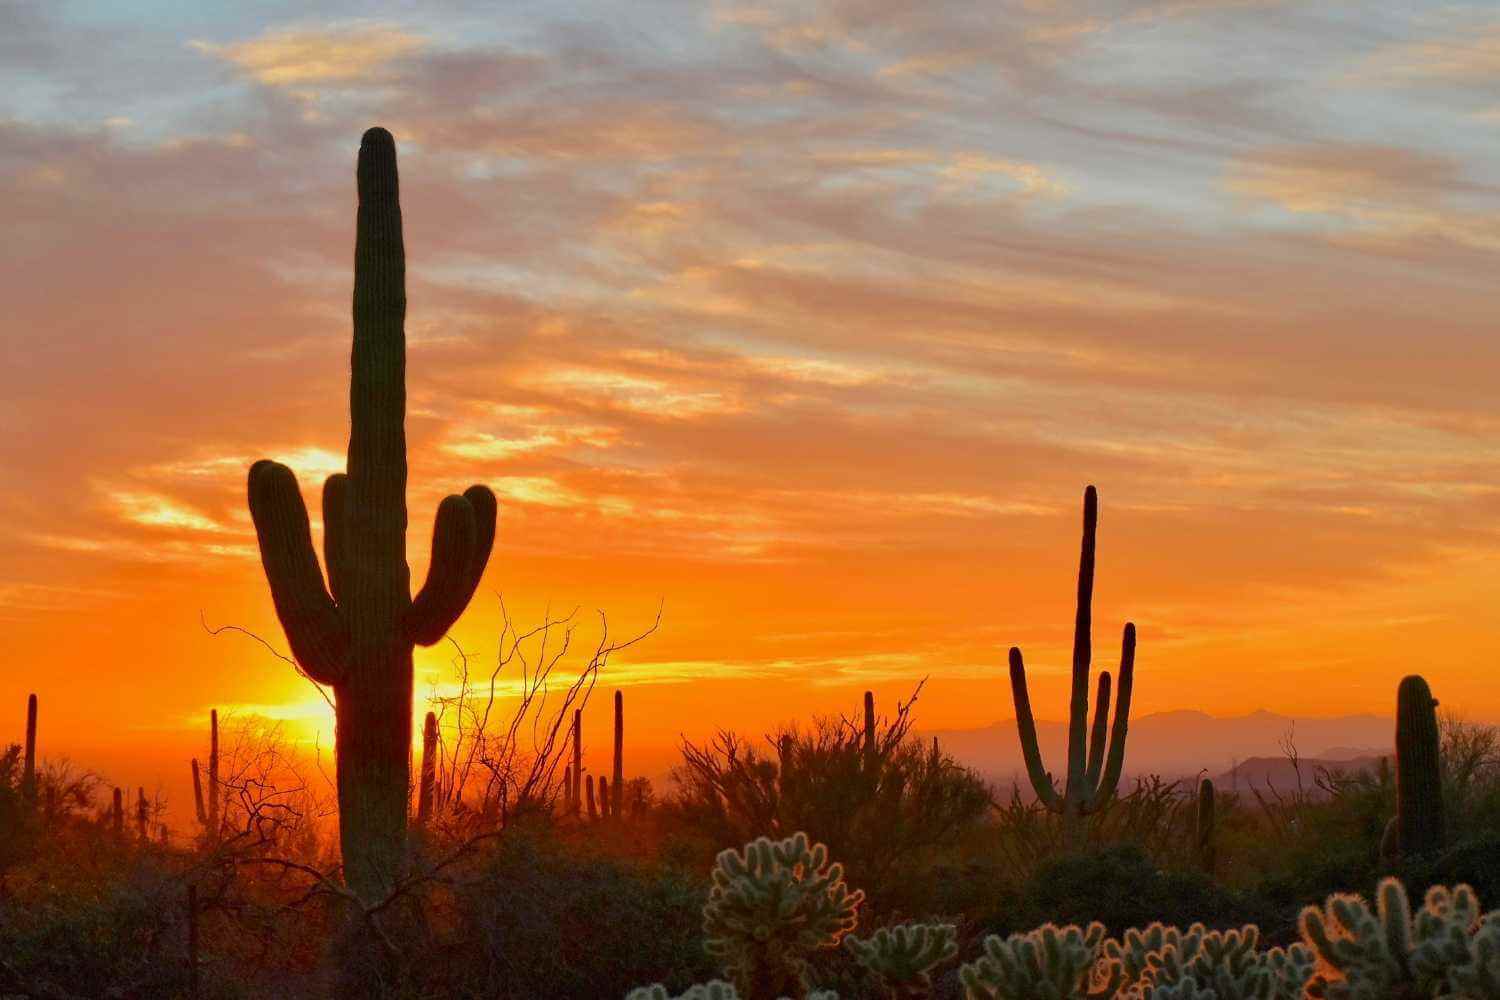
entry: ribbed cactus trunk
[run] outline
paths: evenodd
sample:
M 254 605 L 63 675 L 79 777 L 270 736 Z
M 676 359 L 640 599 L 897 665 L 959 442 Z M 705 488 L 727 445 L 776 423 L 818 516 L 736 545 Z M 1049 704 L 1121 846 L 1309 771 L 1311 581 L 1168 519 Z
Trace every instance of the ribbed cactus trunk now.
M 1064 847 L 1074 851 L 1086 844 L 1088 817 L 1104 808 L 1116 793 L 1123 765 L 1133 681 L 1136 627 L 1130 622 L 1124 626 L 1119 674 L 1119 691 L 1111 728 L 1110 723 L 1111 677 L 1107 670 L 1099 674 L 1092 731 L 1088 721 L 1091 650 L 1091 609 L 1094 578 L 1098 501 L 1094 486 L 1085 490 L 1082 540 L 1073 646 L 1067 775 L 1061 794 L 1042 761 L 1020 648 L 1010 648 L 1010 677 L 1020 742 L 1030 781 L 1042 805 L 1062 817 Z
M 433 809 L 436 785 L 436 760 L 438 737 L 437 719 L 435 713 L 427 712 L 424 722 L 424 726 L 418 804 L 418 825 L 425 826 L 430 821 Z
M 624 726 L 623 693 L 616 690 L 614 697 L 614 726 L 612 779 L 609 786 L 610 796 L 607 806 L 609 816 L 617 818 L 622 815 L 623 781 L 623 756 Z
M 1211 780 L 1205 778 L 1200 781 L 1198 792 L 1195 827 L 1195 846 L 1199 867 L 1210 876 L 1215 873 L 1217 865 L 1216 836 L 1216 797 L 1215 786 Z
M 117 840 L 124 840 L 124 824 L 123 793 L 121 788 L 115 787 L 113 791 L 111 811 L 111 824 L 114 835 Z
M 405 263 L 395 145 L 388 131 L 373 127 L 362 138 L 357 171 L 358 195 L 347 473 L 330 476 L 322 490 L 327 587 L 312 546 L 308 516 L 293 473 L 283 465 L 261 460 L 249 470 L 249 501 L 276 610 L 300 667 L 315 680 L 335 691 L 337 785 L 344 874 L 351 891 L 368 906 L 384 898 L 398 879 L 405 852 L 410 777 L 413 647 L 438 642 L 462 612 L 476 588 L 493 543 L 496 499 L 481 485 L 442 501 L 436 518 L 428 580 L 414 599 L 410 594 L 406 547 L 405 338 Z
M 1438 704 L 1425 680 L 1416 674 L 1403 679 L 1399 684 L 1396 726 L 1396 790 L 1397 796 L 1396 841 L 1393 847 L 1406 857 L 1434 852 L 1442 848 L 1446 833 L 1441 781 L 1440 738 L 1436 709 Z
M 593 775 L 588 775 L 585 782 L 587 814 L 589 820 L 595 822 L 598 818 L 598 814 Z M 606 780 L 600 775 L 600 798 L 603 799 L 606 789 Z
M 28 697 L 21 792 L 24 800 L 29 804 L 34 804 L 37 790 L 36 771 L 36 753 L 38 714 L 38 701 L 36 693 L 32 693 Z

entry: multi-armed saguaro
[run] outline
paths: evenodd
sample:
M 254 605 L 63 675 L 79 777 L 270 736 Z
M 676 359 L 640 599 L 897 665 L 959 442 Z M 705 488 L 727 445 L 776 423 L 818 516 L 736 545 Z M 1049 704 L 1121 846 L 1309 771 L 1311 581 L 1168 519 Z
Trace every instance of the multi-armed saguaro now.
M 1031 784 L 1043 806 L 1062 815 L 1064 842 L 1070 848 L 1082 847 L 1087 831 L 1087 817 L 1103 808 L 1115 794 L 1121 773 L 1128 726 L 1135 653 L 1135 627 L 1129 622 L 1124 627 L 1118 694 L 1112 728 L 1106 734 L 1111 696 L 1111 675 L 1106 671 L 1099 674 L 1092 733 L 1088 726 L 1088 693 L 1091 662 L 1091 616 L 1097 521 L 1097 492 L 1091 485 L 1085 491 L 1082 541 L 1073 650 L 1067 776 L 1061 794 L 1042 761 L 1020 648 L 1012 647 L 1009 652 L 1010 676 L 1021 747 Z
M 492 491 L 480 485 L 443 500 L 437 512 L 428 580 L 413 599 L 406 556 L 405 319 L 405 264 L 394 140 L 386 130 L 374 127 L 363 136 L 357 165 L 358 205 L 353 304 L 353 340 L 347 473 L 330 476 L 323 489 L 325 585 L 311 540 L 308 516 L 293 473 L 284 465 L 262 460 L 249 469 L 249 502 L 275 607 L 299 666 L 314 680 L 333 686 L 336 696 L 336 751 L 340 830 L 345 879 L 356 896 L 367 903 L 383 898 L 398 875 L 405 847 L 410 773 L 414 645 L 438 642 L 466 607 L 479 582 L 494 539 L 496 502 Z

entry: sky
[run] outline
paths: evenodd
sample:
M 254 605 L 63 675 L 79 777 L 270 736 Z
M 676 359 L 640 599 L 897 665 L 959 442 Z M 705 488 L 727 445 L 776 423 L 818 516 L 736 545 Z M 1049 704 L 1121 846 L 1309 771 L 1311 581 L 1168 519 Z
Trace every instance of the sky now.
M 1500 719 L 1494 598 L 1500 591 L 1500 341 L 1493 287 L 1500 237 L 1500 15 L 1491 4 L 900 0 L 592 3 L 0 3 L 0 629 L 0 739 L 19 738 L 27 691 L 41 695 L 43 750 L 109 763 L 145 746 L 175 761 L 212 708 L 282 720 L 329 743 L 332 723 L 317 691 L 254 640 L 205 628 L 237 624 L 283 650 L 244 501 L 245 469 L 260 456 L 288 462 L 309 498 L 344 461 L 356 150 L 362 129 L 381 123 L 398 139 L 408 254 L 410 565 L 420 581 L 436 502 L 479 481 L 500 496 L 498 543 L 476 600 L 445 646 L 418 652 L 418 691 L 444 690 L 457 649 L 494 661 L 502 602 L 521 625 L 576 608 L 584 647 L 604 611 L 614 636 L 661 628 L 611 661 L 599 690 L 625 689 L 631 742 L 644 747 L 854 708 L 867 687 L 888 707 L 925 677 L 918 724 L 956 729 L 1011 718 L 1004 650 L 1025 649 L 1039 717 L 1063 717 L 1081 497 L 1090 482 L 1102 497 L 1095 648 L 1110 667 L 1124 620 L 1138 623 L 1137 711 L 1391 713 L 1397 679 L 1420 670 L 1447 708 Z M 603 746 L 603 702 L 587 738 Z

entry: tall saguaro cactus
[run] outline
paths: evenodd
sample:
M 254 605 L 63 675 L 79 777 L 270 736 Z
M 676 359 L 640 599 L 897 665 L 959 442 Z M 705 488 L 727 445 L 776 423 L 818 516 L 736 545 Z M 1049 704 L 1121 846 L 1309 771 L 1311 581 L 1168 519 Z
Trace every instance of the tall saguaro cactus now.
M 28 698 L 21 791 L 24 800 L 29 804 L 35 801 L 37 788 L 36 777 L 36 750 L 38 715 L 38 701 L 36 693 L 31 693 Z
M 1062 815 L 1064 842 L 1071 850 L 1081 847 L 1086 837 L 1088 817 L 1106 806 L 1116 792 L 1123 764 L 1134 670 L 1135 628 L 1131 622 L 1124 625 L 1118 692 L 1112 726 L 1108 732 L 1112 677 L 1107 670 L 1099 674 L 1092 731 L 1088 724 L 1092 605 L 1098 504 L 1096 489 L 1091 485 L 1085 490 L 1082 539 L 1073 650 L 1067 774 L 1061 793 L 1043 764 L 1029 697 L 1022 654 L 1017 646 L 1009 650 L 1010 676 L 1020 742 L 1030 781 L 1043 806 Z
M 1441 781 L 1440 736 L 1436 712 L 1437 702 L 1424 678 L 1410 674 L 1399 683 L 1395 739 L 1397 812 L 1394 822 L 1394 842 L 1385 846 L 1407 856 L 1432 852 L 1441 848 L 1446 837 Z
M 428 578 L 412 598 L 406 552 L 405 335 L 405 261 L 394 141 L 386 130 L 372 127 L 362 138 L 357 167 L 358 205 L 354 284 L 349 437 L 346 473 L 329 476 L 322 490 L 326 587 L 312 543 L 307 513 L 293 473 L 283 464 L 262 460 L 249 469 L 249 503 L 275 608 L 300 668 L 316 681 L 333 687 L 336 697 L 336 752 L 340 831 L 345 879 L 356 896 L 367 903 L 382 899 L 398 875 L 405 847 L 409 791 L 414 646 L 437 643 L 461 614 L 476 589 L 493 543 L 496 507 L 493 492 L 480 485 L 444 499 L 437 512 Z
M 623 758 L 624 724 L 623 692 L 617 690 L 614 695 L 614 717 L 612 778 L 609 788 L 610 796 L 605 811 L 609 815 L 618 819 L 621 815 L 623 788 Z

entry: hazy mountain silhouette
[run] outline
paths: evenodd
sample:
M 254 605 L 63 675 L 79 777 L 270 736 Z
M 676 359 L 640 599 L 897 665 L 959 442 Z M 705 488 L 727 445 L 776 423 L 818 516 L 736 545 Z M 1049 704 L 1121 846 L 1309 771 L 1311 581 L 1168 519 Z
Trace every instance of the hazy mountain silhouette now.
M 1283 743 L 1292 739 L 1307 768 L 1321 764 L 1349 769 L 1374 762 L 1393 742 L 1394 720 L 1374 715 L 1354 715 L 1331 718 L 1297 719 L 1263 710 L 1235 717 L 1216 717 L 1200 711 L 1178 710 L 1140 716 L 1131 721 L 1125 760 L 1126 775 L 1156 773 L 1168 777 L 1191 776 L 1201 773 L 1218 778 L 1255 759 L 1284 760 Z M 1011 719 L 978 729 L 924 731 L 923 738 L 937 737 L 943 750 L 992 780 L 1008 784 L 1013 778 L 1026 786 L 1015 721 Z M 1037 721 L 1038 736 L 1046 762 L 1066 761 L 1067 723 L 1059 721 Z M 1253 773 L 1258 783 L 1269 774 L 1281 788 L 1282 772 L 1268 764 L 1256 769 L 1241 769 L 1242 778 Z

